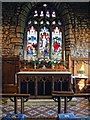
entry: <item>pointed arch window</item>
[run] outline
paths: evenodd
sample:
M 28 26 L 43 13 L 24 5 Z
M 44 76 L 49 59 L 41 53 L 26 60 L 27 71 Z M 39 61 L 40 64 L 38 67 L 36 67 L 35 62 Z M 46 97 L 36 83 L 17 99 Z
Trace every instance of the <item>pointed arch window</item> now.
M 37 32 L 36 28 L 32 26 L 33 27 L 28 27 L 27 36 L 27 58 L 29 59 L 38 57 L 37 56 Z
M 39 33 L 39 58 L 49 58 L 50 54 L 50 33 L 49 29 L 44 26 L 43 29 L 42 27 Z
M 62 23 L 60 19 L 57 15 L 55 10 L 52 10 L 51 6 L 50 8 L 46 3 L 46 5 L 42 3 L 42 6 L 38 6 L 30 13 L 33 13 L 29 15 L 27 22 L 26 39 L 26 43 L 27 55 L 26 53 L 27 60 L 36 59 L 34 58 L 39 58 L 56 59 L 61 60 L 62 58 L 62 45 L 63 41 L 62 36 L 63 31 L 62 27 Z
M 62 59 L 62 33 L 60 28 L 58 27 L 54 27 L 56 28 L 52 29 L 52 50 L 51 55 L 52 59 Z

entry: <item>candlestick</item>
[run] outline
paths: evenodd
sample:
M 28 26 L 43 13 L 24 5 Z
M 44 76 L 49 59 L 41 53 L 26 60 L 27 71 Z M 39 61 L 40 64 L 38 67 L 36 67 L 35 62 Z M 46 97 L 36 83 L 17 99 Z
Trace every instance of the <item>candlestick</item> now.
M 24 51 L 24 60 L 26 60 L 26 51 Z
M 65 65 L 65 49 L 64 51 L 64 67 Z

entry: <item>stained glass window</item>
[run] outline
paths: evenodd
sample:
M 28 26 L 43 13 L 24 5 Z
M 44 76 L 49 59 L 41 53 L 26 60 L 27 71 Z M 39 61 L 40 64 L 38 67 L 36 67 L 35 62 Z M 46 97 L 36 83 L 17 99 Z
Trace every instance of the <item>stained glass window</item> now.
M 40 12 L 40 17 L 43 17 L 44 15 L 43 11 Z
M 52 17 L 56 17 L 56 14 L 54 10 L 52 13 Z
M 36 29 L 32 26 L 33 27 L 29 27 L 27 33 L 27 58 L 28 60 L 32 59 L 37 58 L 37 33 Z
M 41 28 L 39 35 L 39 58 L 49 58 L 50 46 L 50 34 L 49 30 L 45 27 L 43 28 Z
M 52 59 L 62 59 L 62 33 L 60 29 L 61 28 L 55 27 L 52 32 L 52 53 L 51 51 L 52 56 L 51 54 Z
M 46 16 L 49 17 L 50 17 L 50 14 L 48 9 L 46 12 Z
M 34 17 L 37 17 L 38 15 L 38 13 L 36 9 L 34 12 Z
M 57 15 L 57 13 L 53 8 L 48 6 L 48 4 L 43 4 L 42 2 L 42 6 L 40 5 L 34 9 L 33 10 L 32 14 L 29 15 L 27 22 L 27 40 L 26 44 L 28 45 L 26 45 L 27 51 L 27 58 L 28 60 L 36 58 L 45 58 L 56 59 L 61 60 L 62 58 L 62 45 L 63 41 L 62 36 L 62 23 L 60 19 Z

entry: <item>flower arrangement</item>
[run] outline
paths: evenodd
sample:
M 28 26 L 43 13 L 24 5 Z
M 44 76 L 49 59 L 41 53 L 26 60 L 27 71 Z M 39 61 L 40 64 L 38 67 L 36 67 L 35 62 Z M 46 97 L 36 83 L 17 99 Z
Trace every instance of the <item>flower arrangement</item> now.
M 51 59 L 50 62 L 53 70 L 55 68 L 55 64 L 59 63 L 58 62 L 58 60 L 56 59 Z
M 60 62 L 61 61 L 56 59 L 42 58 L 33 58 L 31 59 L 22 61 L 24 62 L 24 64 L 25 68 L 27 64 L 29 64 L 36 69 L 36 68 L 43 67 L 43 65 L 47 68 L 51 67 L 51 66 L 55 67 L 55 64 L 59 64 Z
M 29 61 L 33 64 L 37 64 L 38 62 L 38 60 L 37 59 Z
M 59 64 L 60 62 L 60 60 L 54 59 L 50 59 L 51 64 L 57 64 L 55 63 Z
M 36 69 L 38 63 L 38 59 L 34 58 L 30 61 L 31 63 L 34 67 Z
M 80 75 L 78 76 L 83 76 L 85 72 L 84 70 L 79 70 L 76 72 Z
M 83 71 L 85 70 L 78 70 L 77 73 L 82 74 L 86 73 Z
M 55 63 L 59 64 L 60 62 L 60 60 L 54 59 L 46 59 L 48 58 L 44 59 L 42 58 L 38 60 L 39 64 L 42 63 L 46 63 L 57 64 Z

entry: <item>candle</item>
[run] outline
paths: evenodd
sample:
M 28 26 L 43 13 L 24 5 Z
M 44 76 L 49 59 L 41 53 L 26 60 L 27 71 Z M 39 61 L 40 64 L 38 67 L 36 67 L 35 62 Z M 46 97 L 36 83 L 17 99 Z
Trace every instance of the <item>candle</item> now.
M 26 51 L 24 51 L 24 60 L 26 60 Z
M 64 66 L 65 64 L 65 49 L 64 52 L 64 57 L 63 55 L 64 59 L 63 57 L 64 61 Z

